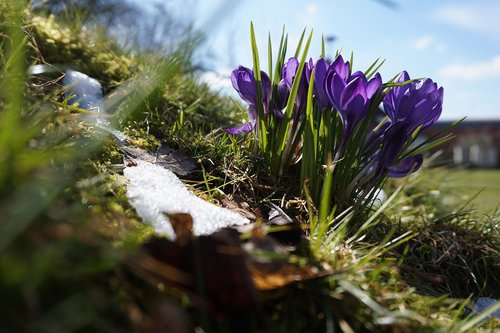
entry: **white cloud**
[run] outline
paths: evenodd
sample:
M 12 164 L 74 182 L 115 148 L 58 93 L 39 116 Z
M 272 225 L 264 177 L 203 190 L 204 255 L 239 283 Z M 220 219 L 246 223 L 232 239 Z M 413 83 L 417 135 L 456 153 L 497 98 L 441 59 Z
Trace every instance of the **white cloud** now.
M 222 68 L 215 71 L 209 71 L 205 72 L 200 76 L 200 80 L 204 82 L 214 91 L 220 92 L 223 94 L 232 93 L 231 74 L 231 70 L 226 68 Z
M 499 106 L 497 102 L 491 95 L 493 89 L 484 91 L 474 82 L 467 83 L 461 82 L 456 82 L 456 80 L 451 79 L 447 81 L 440 81 L 445 89 L 444 93 L 443 112 L 440 119 L 445 120 L 456 120 L 465 117 L 469 120 L 490 119 L 497 119 L 500 117 L 499 110 Z
M 446 51 L 447 49 L 447 45 L 443 43 L 438 43 L 435 48 L 438 53 L 442 53 Z
M 413 41 L 412 48 L 418 51 L 422 51 L 429 50 L 435 51 L 437 53 L 442 53 L 447 49 L 447 45 L 439 40 L 436 36 L 429 35 L 427 36 L 423 36 Z
M 475 1 L 472 3 L 457 5 L 450 5 L 438 8 L 437 10 L 432 13 L 432 17 L 436 19 L 463 29 L 489 35 L 497 38 L 498 39 L 500 35 L 500 25 L 498 22 L 500 15 L 500 1 L 496 0 L 484 0 L 480 1 Z
M 317 3 L 315 2 L 309 2 L 305 7 L 303 11 L 296 11 L 296 15 L 295 15 L 297 22 L 298 26 L 313 27 L 317 21 L 317 17 L 319 13 L 319 7 Z
M 466 64 L 452 64 L 441 69 L 439 73 L 442 77 L 450 78 L 468 80 L 476 80 L 492 78 L 500 78 L 500 54 L 488 61 L 483 61 Z
M 413 45 L 413 48 L 417 50 L 422 51 L 427 49 L 432 45 L 435 40 L 436 39 L 432 36 L 423 36 L 415 41 Z
M 306 13 L 309 15 L 313 16 L 317 14 L 319 9 L 318 5 L 315 3 L 311 3 L 306 6 Z

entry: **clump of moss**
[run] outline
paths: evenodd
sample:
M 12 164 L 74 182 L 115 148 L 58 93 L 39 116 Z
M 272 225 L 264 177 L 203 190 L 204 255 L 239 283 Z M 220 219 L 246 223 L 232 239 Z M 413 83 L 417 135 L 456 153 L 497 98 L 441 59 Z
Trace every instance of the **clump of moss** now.
M 32 36 L 31 40 L 34 53 L 35 62 L 40 62 L 72 68 L 83 72 L 99 80 L 107 87 L 115 86 L 129 78 L 134 70 L 134 57 L 123 53 L 117 43 L 108 37 L 98 37 L 104 35 L 84 28 L 78 31 L 71 29 L 58 23 L 55 15 L 43 16 L 35 15 L 30 18 L 28 28 Z

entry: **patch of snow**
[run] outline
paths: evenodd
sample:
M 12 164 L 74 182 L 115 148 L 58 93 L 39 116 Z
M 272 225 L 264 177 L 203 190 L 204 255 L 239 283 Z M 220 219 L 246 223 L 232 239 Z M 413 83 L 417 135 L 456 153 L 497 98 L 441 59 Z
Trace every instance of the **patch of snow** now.
M 380 189 L 373 200 L 373 204 L 374 208 L 380 208 L 385 201 L 387 201 L 387 196 L 384 190 Z
M 69 88 L 66 93 L 66 97 L 72 97 L 68 100 L 69 104 L 79 103 L 80 108 L 89 110 L 97 108 L 101 102 L 103 97 L 102 88 L 101 84 L 96 79 L 92 78 L 87 75 L 77 71 L 67 70 L 63 80 L 63 85 L 68 88 Z
M 101 108 L 103 97 L 102 86 L 97 80 L 83 73 L 72 70 L 66 70 L 63 82 L 63 86 L 68 89 L 65 93 L 65 97 L 69 98 L 68 103 L 73 104 L 78 103 L 78 107 L 84 109 L 91 110 L 97 113 L 102 113 Z M 108 120 L 92 116 L 84 118 L 88 121 L 95 123 L 96 126 L 106 132 L 114 136 L 120 143 L 124 143 L 128 138 L 125 134 L 111 127 Z
M 193 235 L 203 235 L 210 234 L 221 228 L 236 225 L 241 225 L 249 223 L 248 219 L 237 213 L 210 203 L 194 195 L 174 173 L 160 166 L 145 161 L 137 161 L 137 166 L 126 167 L 123 172 L 128 181 L 127 194 L 130 203 L 144 222 L 153 226 L 157 233 L 163 234 L 173 239 L 175 235 L 171 225 L 164 213 L 172 214 L 177 213 L 190 213 L 193 219 Z

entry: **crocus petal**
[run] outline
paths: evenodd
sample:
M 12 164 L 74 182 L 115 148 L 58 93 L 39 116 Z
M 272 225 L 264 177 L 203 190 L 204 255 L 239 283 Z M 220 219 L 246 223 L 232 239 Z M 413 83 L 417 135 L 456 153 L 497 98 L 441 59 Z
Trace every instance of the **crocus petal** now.
M 389 171 L 388 176 L 394 178 L 400 178 L 404 177 L 410 173 L 417 171 L 421 166 L 423 162 L 423 155 L 419 154 L 414 156 L 403 159 L 399 161 L 393 165 L 388 168 Z
M 305 63 L 305 74 L 307 81 L 308 85 L 310 81 L 310 77 L 312 72 L 315 67 L 314 63 L 311 57 L 308 62 Z
M 284 80 L 288 89 L 291 90 L 293 82 L 293 80 L 296 74 L 299 64 L 298 60 L 294 57 L 291 57 L 283 66 L 282 73 L 282 77 Z
M 360 95 L 356 95 L 348 101 L 344 108 L 339 111 L 343 125 L 344 129 L 344 135 L 349 136 L 353 131 L 358 124 L 363 118 L 366 114 L 366 100 Z
M 263 71 L 261 71 L 261 78 L 262 94 L 264 106 L 264 108 L 267 114 L 267 107 L 269 103 L 270 99 L 271 91 L 272 87 L 270 79 L 268 75 Z
M 384 110 L 391 120 L 395 121 L 397 117 L 397 110 L 401 100 L 404 94 L 408 89 L 409 85 L 402 86 L 392 87 L 385 97 L 383 102 Z M 405 71 L 401 72 L 394 82 L 399 83 L 405 82 L 410 80 L 409 74 Z
M 382 84 L 382 79 L 380 74 L 376 73 L 374 77 L 366 84 L 366 90 L 367 96 L 370 100 L 371 99 L 380 91 Z
M 345 110 L 349 110 L 353 100 L 361 100 L 357 97 L 361 97 L 362 103 L 366 102 L 367 98 L 366 89 L 361 78 L 358 77 L 353 80 L 347 84 L 340 97 L 340 102 L 341 108 Z M 360 103 L 356 103 L 357 106 Z
M 252 131 L 253 127 L 251 123 L 247 123 L 231 128 L 225 129 L 225 133 L 226 132 L 230 134 L 235 135 L 242 133 L 248 134 L 249 133 Z
M 327 61 L 321 58 L 316 62 L 314 69 L 315 70 L 314 79 L 314 87 L 316 96 L 319 104 L 322 108 L 329 107 L 330 105 L 328 97 L 324 87 L 324 83 L 328 69 L 329 65 Z
M 382 150 L 380 156 L 380 165 L 383 167 L 388 167 L 393 164 L 394 161 L 401 151 L 409 137 L 408 130 L 407 131 L 408 122 L 398 122 L 389 126 L 384 133 Z
M 281 109 L 285 108 L 286 105 L 288 100 L 289 92 L 289 91 L 286 84 L 284 80 L 282 78 L 278 84 L 277 89 L 278 95 L 278 99 L 277 104 L 278 102 L 278 107 Z
M 294 110 L 294 118 L 299 119 L 303 113 L 306 102 L 307 96 L 308 85 L 307 72 L 307 66 L 303 66 L 303 71 L 300 77 L 299 85 L 297 91 Z M 282 71 L 283 79 L 288 89 L 291 90 L 294 81 L 296 77 L 298 68 L 299 66 L 299 62 L 296 58 L 292 57 L 288 61 L 283 67 Z
M 255 79 L 252 70 L 243 66 L 239 66 L 231 73 L 231 80 L 233 88 L 235 89 L 243 100 L 249 104 L 256 104 L 256 95 L 257 97 Z
M 376 148 L 381 144 L 384 136 L 384 133 L 391 124 L 390 122 L 384 122 L 377 131 L 372 130 L 368 136 L 364 150 L 365 154 L 368 154 Z
M 254 124 L 257 122 L 257 111 L 256 106 L 252 105 L 249 105 L 247 110 L 250 122 Z
M 341 108 L 341 95 L 345 88 L 347 84 L 342 78 L 333 71 L 329 70 L 326 77 L 325 81 L 323 85 L 325 91 L 330 102 L 337 110 Z
M 258 102 L 257 99 L 257 86 L 253 71 L 250 69 L 243 66 L 239 66 L 231 73 L 231 81 L 233 88 L 237 91 L 240 96 L 247 104 L 256 106 Z M 262 102 L 263 102 L 265 112 L 267 113 L 271 92 L 271 83 L 269 77 L 265 72 L 261 71 Z
M 350 75 L 350 69 L 349 62 L 344 62 L 344 61 L 341 55 L 338 55 L 331 65 L 331 69 L 335 72 L 345 81 L 347 80 Z
M 350 77 L 351 79 L 354 78 L 360 78 L 363 82 L 364 83 L 366 84 L 367 80 L 366 77 L 363 72 L 359 71 L 357 71 L 353 73 Z

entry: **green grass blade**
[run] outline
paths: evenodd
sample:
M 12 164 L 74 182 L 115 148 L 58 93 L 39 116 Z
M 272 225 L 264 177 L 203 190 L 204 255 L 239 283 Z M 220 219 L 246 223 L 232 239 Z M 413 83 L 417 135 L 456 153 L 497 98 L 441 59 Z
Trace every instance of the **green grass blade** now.
M 348 240 L 347 239 L 347 243 L 350 243 L 356 239 L 375 222 L 379 215 L 383 213 L 384 211 L 399 193 L 402 189 L 404 185 L 405 184 L 401 184 L 393 193 L 377 210 L 374 214 L 369 217 L 365 223 L 363 223 L 353 236 Z
M 277 85 L 279 82 L 281 78 L 281 70 L 283 65 L 286 52 L 286 44 L 285 27 L 283 26 L 277 57 L 274 72 L 274 76 L 272 81 L 273 85 Z
M 325 44 L 324 35 L 322 35 L 322 40 L 321 51 L 322 49 L 321 54 L 321 58 L 325 59 L 325 53 L 326 55 L 325 48 Z
M 434 141 L 428 142 L 429 140 L 425 141 L 429 143 L 424 143 L 413 149 L 407 153 L 403 155 L 404 157 L 413 156 L 415 155 L 424 153 L 445 143 L 455 138 L 455 136 L 453 133 L 449 133 L 449 134 L 442 138 L 438 139 Z
M 299 40 L 294 56 L 296 58 L 298 58 L 300 54 L 300 50 L 301 50 L 304 37 L 305 36 L 306 28 L 304 28 L 304 29 Z
M 378 59 L 366 70 L 365 75 L 367 79 L 370 79 L 382 66 L 385 63 L 386 59 L 385 59 L 380 62 L 379 61 L 380 58 L 376 58 Z M 379 62 L 378 64 L 376 63 Z
M 327 162 L 327 166 L 325 172 L 325 179 L 323 185 L 320 203 L 319 214 L 319 219 L 320 229 L 325 229 L 325 225 L 328 225 L 328 221 L 327 218 L 329 214 L 330 210 L 331 191 L 333 182 L 333 170 L 332 157 L 330 156 Z M 322 235 L 317 235 L 321 238 Z
M 314 136 L 313 132 L 314 128 L 313 103 L 312 104 L 313 97 L 314 85 L 310 83 L 308 90 L 306 110 L 305 116 L 306 120 L 305 129 L 303 133 L 303 149 L 302 151 L 303 157 L 301 165 L 301 181 L 300 185 L 303 186 L 306 179 L 313 180 L 315 170 L 316 152 L 316 144 L 314 140 Z M 310 82 L 314 82 L 315 69 L 312 70 L 310 78 Z
M 301 58 L 299 67 L 297 70 L 296 75 L 293 82 L 286 108 L 285 115 L 286 117 L 290 118 L 293 112 L 293 109 L 295 102 L 301 77 L 302 76 L 306 58 L 307 58 L 307 54 L 312 38 L 312 31 L 311 31 L 305 47 Z
M 228 97 L 233 103 L 241 113 L 245 114 L 246 113 L 244 109 L 241 106 L 232 96 L 228 96 Z
M 278 174 L 281 174 L 285 165 L 285 161 L 290 159 L 289 158 L 288 154 L 293 150 L 291 146 L 295 137 L 288 138 L 291 136 L 295 135 L 289 131 L 291 126 L 290 121 L 292 117 L 294 107 L 300 81 L 304 68 L 308 50 L 312 39 L 313 32 L 312 29 L 309 36 L 301 58 L 299 67 L 297 70 L 292 86 L 285 110 L 285 116 L 281 123 L 284 124 L 279 128 L 277 137 L 278 145 L 275 147 L 277 151 L 273 152 L 278 156 L 280 156 L 276 161 L 276 167 L 278 171 Z
M 261 80 L 260 66 L 259 53 L 257 44 L 256 39 L 253 22 L 251 22 L 250 30 L 251 40 L 251 45 L 252 53 L 254 76 L 256 80 L 260 82 Z
M 412 79 L 402 82 L 393 82 L 399 75 L 398 73 L 397 75 L 393 77 L 390 81 L 384 84 L 384 87 L 388 88 L 393 87 L 399 87 L 404 86 L 410 84 L 414 82 L 423 80 L 425 78 L 420 78 Z
M 267 146 L 267 129 L 262 101 L 262 85 L 261 80 L 260 65 L 259 54 L 256 39 L 253 22 L 251 22 L 250 30 L 251 40 L 251 45 L 253 60 L 253 65 L 254 75 L 256 82 L 257 98 L 258 130 L 259 146 L 260 144 L 261 149 L 265 151 Z
M 352 50 L 350 56 L 350 61 L 349 65 L 350 69 L 350 72 L 352 72 L 354 63 L 354 56 Z
M 339 280 L 339 286 L 345 290 L 350 293 L 367 306 L 379 315 L 384 315 L 387 311 L 380 305 L 371 298 L 362 290 L 352 284 L 346 280 Z
M 271 36 L 269 31 L 268 36 L 268 71 L 271 83 L 272 81 L 273 83 L 273 64 L 272 47 Z

